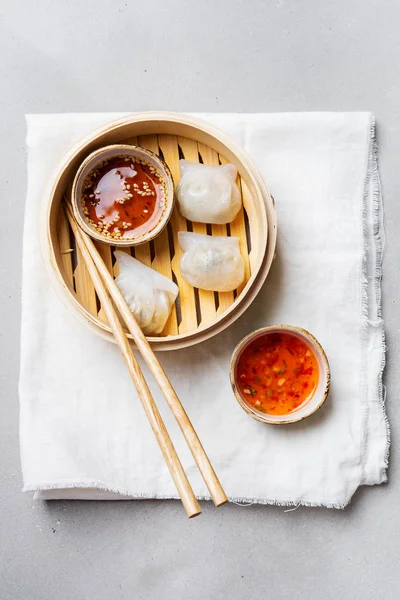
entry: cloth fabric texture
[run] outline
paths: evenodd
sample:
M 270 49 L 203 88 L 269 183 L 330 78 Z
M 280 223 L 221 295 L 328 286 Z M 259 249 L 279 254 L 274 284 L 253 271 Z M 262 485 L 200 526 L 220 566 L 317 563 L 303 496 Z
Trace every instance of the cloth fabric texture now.
M 345 507 L 359 486 L 385 483 L 389 445 L 389 429 L 385 413 L 382 380 L 385 351 L 380 289 L 383 237 L 381 195 L 377 163 L 373 116 L 368 113 L 290 113 L 284 114 L 196 114 L 221 129 L 245 148 L 262 174 L 277 203 L 278 229 L 277 254 L 266 282 L 253 304 L 237 322 L 213 339 L 190 348 L 158 355 L 193 423 L 230 500 L 267 504 Z M 117 346 L 96 336 L 79 321 L 53 289 L 42 257 L 39 235 L 39 216 L 44 192 L 61 159 L 71 146 L 91 131 L 124 115 L 110 114 L 27 115 L 28 181 L 23 243 L 23 265 L 20 394 L 20 441 L 24 491 L 36 491 L 36 498 L 124 499 L 129 498 L 178 498 L 177 493 Z M 303 327 L 315 335 L 325 349 L 331 366 L 331 391 L 323 407 L 307 420 L 288 426 L 269 426 L 251 419 L 236 402 L 229 383 L 229 362 L 235 344 L 251 330 L 273 323 L 286 323 Z M 156 384 L 140 360 L 151 389 L 198 498 L 209 499 L 208 491 L 180 432 Z

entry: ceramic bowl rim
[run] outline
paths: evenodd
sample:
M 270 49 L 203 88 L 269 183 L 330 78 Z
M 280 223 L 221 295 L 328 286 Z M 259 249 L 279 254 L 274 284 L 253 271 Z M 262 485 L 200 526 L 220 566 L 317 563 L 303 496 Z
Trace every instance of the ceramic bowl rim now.
M 263 423 L 278 425 L 285 425 L 299 422 L 307 418 L 313 414 L 323 405 L 327 398 L 329 393 L 331 376 L 330 371 L 330 366 L 325 352 L 319 341 L 307 330 L 303 328 L 286 324 L 276 324 L 274 325 L 266 326 L 253 331 L 244 337 L 236 346 L 233 351 L 230 363 L 230 379 L 231 385 L 235 398 L 246 413 L 255 419 Z M 238 359 L 242 351 L 255 339 L 260 336 L 274 331 L 289 332 L 295 332 L 301 337 L 306 338 L 316 349 L 325 367 L 325 386 L 318 404 L 305 414 L 288 420 L 286 415 L 282 415 L 282 419 L 278 420 L 271 420 L 267 414 L 262 414 L 257 411 L 253 410 L 251 406 L 245 402 L 237 388 L 237 384 L 235 375 Z M 308 401 L 305 407 L 310 403 L 312 397 Z
M 155 153 L 147 149 L 136 145 L 122 144 L 111 144 L 97 149 L 90 153 L 82 162 L 78 168 L 73 180 L 71 194 L 71 201 L 74 214 L 79 226 L 89 235 L 96 240 L 113 246 L 128 247 L 143 244 L 152 240 L 160 234 L 166 227 L 171 217 L 175 202 L 174 185 L 174 181 L 170 169 L 163 159 Z M 156 225 L 150 230 L 134 238 L 123 240 L 119 240 L 115 238 L 108 239 L 94 230 L 86 221 L 81 213 L 79 199 L 77 196 L 77 188 L 83 173 L 88 164 L 96 158 L 100 161 L 103 154 L 114 150 L 121 153 L 132 156 L 136 153 L 141 155 L 145 154 L 157 164 L 163 172 L 167 190 L 166 206 L 164 211 Z M 94 163 L 92 171 L 96 166 Z

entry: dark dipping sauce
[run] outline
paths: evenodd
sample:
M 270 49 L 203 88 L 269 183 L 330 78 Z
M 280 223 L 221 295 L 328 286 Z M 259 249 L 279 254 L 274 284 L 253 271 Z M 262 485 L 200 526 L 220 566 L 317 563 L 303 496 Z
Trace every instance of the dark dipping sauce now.
M 151 231 L 158 223 L 164 211 L 166 192 L 166 185 L 161 173 L 158 169 L 142 160 L 134 157 L 118 156 L 102 162 L 86 177 L 81 198 L 81 206 L 84 218 L 90 226 L 103 236 L 116 239 L 132 239 Z

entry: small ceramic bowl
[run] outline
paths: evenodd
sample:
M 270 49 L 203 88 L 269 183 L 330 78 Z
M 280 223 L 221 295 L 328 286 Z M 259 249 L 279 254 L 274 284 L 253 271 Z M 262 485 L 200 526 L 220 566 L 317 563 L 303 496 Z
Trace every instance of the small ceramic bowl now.
M 101 148 L 93 152 L 83 161 L 76 174 L 73 182 L 71 199 L 75 217 L 80 227 L 94 239 L 115 246 L 132 246 L 148 242 L 160 234 L 167 224 L 171 216 L 174 204 L 174 185 L 171 173 L 168 167 L 161 157 L 146 149 L 130 145 L 117 144 Z M 133 231 L 131 237 L 110 238 L 97 229 L 89 222 L 82 205 L 82 194 L 86 178 L 106 161 L 116 157 L 130 158 L 134 162 L 143 161 L 143 163 L 154 169 L 160 182 L 158 188 L 161 201 L 158 197 L 158 212 L 138 229 L 137 234 Z
M 250 416 L 259 421 L 271 424 L 288 424 L 300 421 L 311 415 L 322 406 L 328 396 L 330 385 L 330 367 L 325 353 L 320 343 L 316 340 L 314 336 L 304 329 L 287 325 L 272 325 L 272 326 L 261 328 L 251 333 L 242 340 L 236 347 L 233 353 L 230 366 L 230 376 L 232 388 L 235 396 L 241 406 Z M 298 338 L 309 347 L 314 354 L 318 363 L 319 373 L 319 378 L 317 386 L 311 395 L 299 407 L 288 414 L 281 415 L 277 415 L 261 412 L 249 404 L 241 393 L 237 383 L 237 369 L 239 360 L 243 352 L 253 341 L 266 335 L 274 333 L 288 333 Z

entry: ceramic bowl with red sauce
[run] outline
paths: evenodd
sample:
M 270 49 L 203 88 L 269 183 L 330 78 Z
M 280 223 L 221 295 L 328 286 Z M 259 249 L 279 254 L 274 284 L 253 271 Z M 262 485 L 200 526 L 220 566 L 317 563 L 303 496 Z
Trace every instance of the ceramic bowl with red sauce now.
M 262 422 L 273 424 L 287 424 L 297 422 L 309 416 L 322 406 L 328 395 L 330 386 L 330 367 L 325 353 L 319 342 L 307 330 L 287 325 L 273 325 L 253 332 L 244 338 L 236 347 L 232 357 L 230 371 L 232 389 L 238 402 L 249 415 Z
M 90 154 L 81 165 L 76 174 L 72 188 L 72 204 L 75 216 L 80 227 L 92 237 L 100 241 L 117 246 L 132 246 L 147 242 L 155 238 L 166 226 L 173 210 L 174 200 L 174 185 L 170 170 L 161 157 L 146 149 L 136 146 L 118 144 L 101 148 Z

